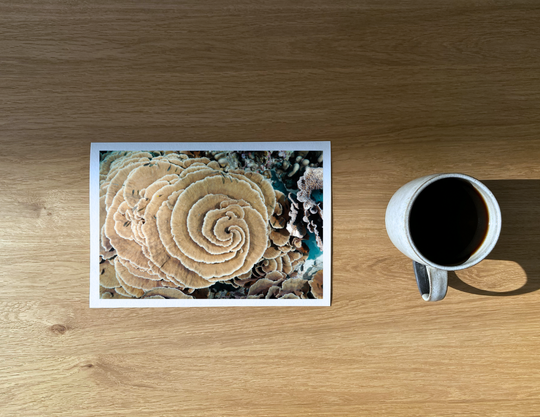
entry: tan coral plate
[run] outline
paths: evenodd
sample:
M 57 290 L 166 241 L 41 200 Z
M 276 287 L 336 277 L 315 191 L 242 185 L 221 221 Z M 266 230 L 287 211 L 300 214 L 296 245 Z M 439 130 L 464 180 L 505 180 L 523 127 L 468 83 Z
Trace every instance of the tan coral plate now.
M 91 147 L 90 180 L 91 255 L 90 307 L 106 308 L 123 307 L 268 306 L 329 306 L 331 283 L 331 195 L 330 142 L 246 143 L 93 143 Z

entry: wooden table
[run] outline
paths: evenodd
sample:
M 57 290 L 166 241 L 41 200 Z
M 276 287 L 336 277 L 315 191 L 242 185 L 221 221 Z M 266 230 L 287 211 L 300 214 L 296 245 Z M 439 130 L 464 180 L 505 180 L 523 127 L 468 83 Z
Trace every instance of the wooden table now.
M 151 1 L 14 1 L 0 1 L 0 341 L 0 415 L 5 416 L 499 416 L 540 416 L 540 34 L 538 1 L 435 2 L 422 0 L 345 1 Z M 333 155 L 333 300 L 330 308 L 89 309 L 89 143 L 103 141 L 277 141 L 331 140 Z M 423 303 L 416 287 L 410 261 L 393 247 L 384 228 L 385 208 L 392 194 L 404 183 L 423 174 L 452 171 L 466 173 L 485 181 L 500 201 L 504 228 L 498 245 L 489 258 L 474 268 L 451 275 L 447 298 L 439 303 Z

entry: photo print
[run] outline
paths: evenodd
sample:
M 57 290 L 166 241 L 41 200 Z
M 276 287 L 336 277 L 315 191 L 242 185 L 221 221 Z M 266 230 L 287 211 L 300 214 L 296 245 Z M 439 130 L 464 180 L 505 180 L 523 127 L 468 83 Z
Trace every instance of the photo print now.
M 90 307 L 100 307 L 291 306 L 330 306 L 331 200 L 330 142 L 272 142 L 268 143 L 93 143 L 91 150 L 91 260 Z

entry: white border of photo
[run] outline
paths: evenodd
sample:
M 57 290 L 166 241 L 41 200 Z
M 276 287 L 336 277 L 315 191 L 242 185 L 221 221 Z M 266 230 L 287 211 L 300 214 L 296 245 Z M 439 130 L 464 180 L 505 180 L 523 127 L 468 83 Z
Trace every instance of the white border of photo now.
M 164 143 L 158 142 L 92 143 L 90 159 L 90 261 L 90 308 L 130 308 L 153 307 L 187 307 L 268 306 L 331 306 L 331 252 L 332 223 L 331 216 L 332 211 L 331 176 L 331 143 L 327 141 L 307 142 L 172 142 Z M 171 151 L 169 150 L 204 151 L 278 151 L 282 150 L 303 151 L 323 151 L 323 226 L 324 230 L 323 247 L 323 299 L 134 299 L 130 300 L 122 299 L 100 299 L 99 282 L 99 212 L 99 174 L 100 152 L 105 151 Z

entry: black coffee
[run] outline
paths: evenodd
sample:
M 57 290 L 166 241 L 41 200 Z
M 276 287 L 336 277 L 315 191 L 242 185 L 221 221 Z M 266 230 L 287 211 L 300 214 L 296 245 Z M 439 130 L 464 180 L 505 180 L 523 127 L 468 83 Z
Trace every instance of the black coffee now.
M 411 209 L 409 224 L 411 236 L 414 244 L 422 255 L 433 263 L 446 266 L 454 266 L 464 263 L 482 244 L 487 233 L 489 219 L 486 204 L 482 197 L 476 189 L 466 181 L 456 178 L 446 178 L 434 182 L 425 188 L 415 200 Z

